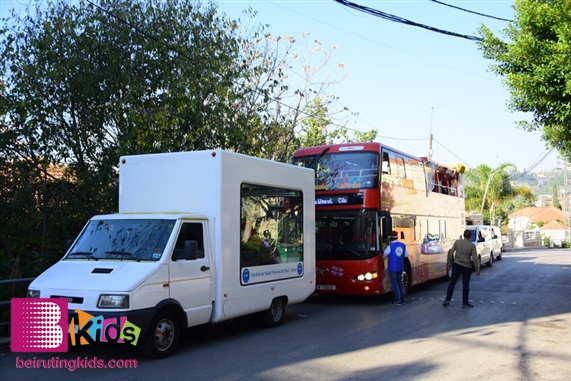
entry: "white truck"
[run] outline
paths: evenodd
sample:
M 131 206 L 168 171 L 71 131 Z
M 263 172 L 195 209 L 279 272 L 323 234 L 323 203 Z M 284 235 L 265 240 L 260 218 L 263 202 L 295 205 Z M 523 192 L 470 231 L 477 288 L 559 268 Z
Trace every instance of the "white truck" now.
M 285 317 L 285 305 L 302 302 L 315 291 L 315 268 L 314 175 L 312 170 L 220 150 L 124 156 L 119 159 L 119 213 L 96 216 L 90 219 L 63 258 L 35 279 L 28 288 L 28 298 L 68 298 L 71 343 L 89 344 L 93 340 L 126 342 L 139 345 L 147 357 L 160 358 L 171 355 L 183 329 L 201 324 L 216 323 L 256 312 L 266 326 L 279 326 Z M 104 317 L 93 324 L 87 322 L 89 317 Z M 127 320 L 129 330 L 121 331 Z M 108 327 L 100 321 L 116 323 Z

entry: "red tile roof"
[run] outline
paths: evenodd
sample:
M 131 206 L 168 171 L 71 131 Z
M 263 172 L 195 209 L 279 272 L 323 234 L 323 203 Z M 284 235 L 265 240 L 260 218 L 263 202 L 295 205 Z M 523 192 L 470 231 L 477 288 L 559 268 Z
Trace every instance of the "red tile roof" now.
M 540 231 L 544 231 L 561 230 L 569 230 L 569 228 L 565 226 L 561 223 L 557 221 L 552 221 L 540 228 Z
M 514 212 L 510 214 L 510 218 L 517 217 L 529 217 L 531 222 L 565 221 L 564 212 L 559 209 L 552 206 L 545 207 L 528 207 Z

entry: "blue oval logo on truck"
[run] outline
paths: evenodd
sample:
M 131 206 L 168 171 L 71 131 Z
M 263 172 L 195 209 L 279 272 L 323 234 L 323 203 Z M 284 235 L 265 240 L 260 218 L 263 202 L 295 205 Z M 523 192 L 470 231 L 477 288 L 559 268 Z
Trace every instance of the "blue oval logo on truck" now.
M 248 282 L 250 279 L 250 273 L 248 269 L 247 268 L 243 270 L 242 275 L 242 279 L 244 283 L 248 283 Z
M 298 275 L 302 275 L 303 271 L 303 266 L 301 262 L 299 263 L 298 264 L 297 269 Z

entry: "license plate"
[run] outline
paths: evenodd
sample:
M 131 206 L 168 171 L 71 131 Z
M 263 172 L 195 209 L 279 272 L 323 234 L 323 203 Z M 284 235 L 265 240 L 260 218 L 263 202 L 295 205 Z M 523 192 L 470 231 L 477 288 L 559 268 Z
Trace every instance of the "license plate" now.
M 336 286 L 334 285 L 317 285 L 317 290 L 335 290 L 336 288 Z

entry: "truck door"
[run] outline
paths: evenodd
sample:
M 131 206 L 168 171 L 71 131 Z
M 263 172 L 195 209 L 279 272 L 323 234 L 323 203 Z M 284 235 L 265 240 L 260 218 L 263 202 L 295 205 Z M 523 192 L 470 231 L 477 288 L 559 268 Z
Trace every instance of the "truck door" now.
M 212 308 L 213 294 L 213 274 L 211 254 L 205 238 L 206 227 L 204 222 L 200 221 L 182 222 L 173 253 L 173 254 L 180 250 L 184 251 L 184 242 L 188 240 L 197 242 L 197 259 L 185 259 L 173 260 L 172 254 L 169 264 L 170 284 L 170 297 L 178 301 L 186 312 L 189 326 L 206 323 L 210 320 Z

